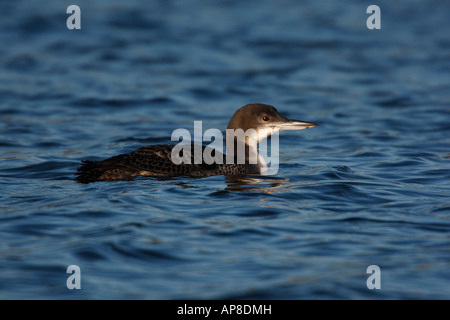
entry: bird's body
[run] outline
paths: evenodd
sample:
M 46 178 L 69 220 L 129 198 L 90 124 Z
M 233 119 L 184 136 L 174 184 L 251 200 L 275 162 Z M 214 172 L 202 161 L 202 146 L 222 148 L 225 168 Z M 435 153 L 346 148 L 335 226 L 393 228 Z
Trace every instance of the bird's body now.
M 192 153 L 191 164 L 181 163 L 177 165 L 173 163 L 171 154 L 174 145 L 152 145 L 140 148 L 130 153 L 114 156 L 102 161 L 91 161 L 87 160 L 83 161 L 83 165 L 78 169 L 78 181 L 84 183 L 96 181 L 105 181 L 124 180 L 139 176 L 162 176 L 167 177 L 180 176 L 203 177 L 218 175 L 238 175 L 259 174 L 260 172 L 257 165 L 245 164 L 226 164 L 226 155 L 220 155 L 224 158 L 222 164 L 213 163 L 209 164 L 204 163 L 200 164 L 194 164 L 194 154 Z M 208 147 L 202 146 L 203 151 Z
M 226 140 L 236 152 L 239 143 L 245 144 L 245 152 L 241 161 L 237 161 L 239 154 L 235 153 L 231 160 L 216 150 L 208 150 L 217 159 L 222 160 L 209 164 L 204 162 L 196 163 L 193 152 L 190 156 L 191 160 L 186 163 L 175 164 L 173 157 L 174 145 L 152 145 L 140 148 L 130 153 L 118 155 L 101 161 L 83 161 L 82 165 L 78 170 L 77 181 L 84 183 L 99 181 L 112 181 L 129 179 L 139 176 L 164 176 L 168 177 L 181 176 L 203 177 L 216 175 L 237 176 L 243 176 L 251 174 L 262 174 L 267 165 L 257 151 L 257 145 L 263 139 L 278 131 L 306 129 L 317 125 L 312 123 L 286 119 L 278 114 L 274 107 L 262 104 L 251 104 L 238 109 L 231 119 L 227 128 L 227 138 L 230 131 L 241 129 L 246 132 L 255 132 L 242 138 L 234 136 Z M 202 146 L 202 152 L 209 147 Z M 247 129 L 255 129 L 253 131 Z

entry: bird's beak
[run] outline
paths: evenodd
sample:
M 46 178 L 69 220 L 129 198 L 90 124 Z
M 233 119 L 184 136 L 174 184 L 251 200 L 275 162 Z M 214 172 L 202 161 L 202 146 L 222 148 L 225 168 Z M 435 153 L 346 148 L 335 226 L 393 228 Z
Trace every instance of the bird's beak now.
M 283 120 L 277 123 L 276 123 L 275 127 L 280 131 L 293 130 L 299 130 L 311 128 L 319 125 L 314 123 L 302 121 L 289 119 L 284 118 Z

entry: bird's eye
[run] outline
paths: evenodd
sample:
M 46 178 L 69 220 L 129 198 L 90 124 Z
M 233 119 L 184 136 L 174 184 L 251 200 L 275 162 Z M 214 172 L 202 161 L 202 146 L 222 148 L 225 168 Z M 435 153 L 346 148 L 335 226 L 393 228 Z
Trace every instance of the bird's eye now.
M 262 120 L 263 118 L 263 121 L 269 121 L 269 117 L 267 116 L 263 116 Z

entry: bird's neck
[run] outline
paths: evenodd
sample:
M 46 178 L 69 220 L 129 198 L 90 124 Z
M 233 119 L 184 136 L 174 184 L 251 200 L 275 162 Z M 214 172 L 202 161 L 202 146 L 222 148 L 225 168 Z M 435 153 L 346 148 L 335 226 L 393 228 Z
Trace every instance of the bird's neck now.
M 243 164 L 258 165 L 259 168 L 266 168 L 267 164 L 266 160 L 258 152 L 258 146 L 259 140 L 255 134 L 250 133 L 249 134 L 247 130 L 245 135 L 240 134 L 237 130 L 235 132 L 227 131 L 230 129 L 227 129 L 226 140 L 227 162 L 233 161 L 234 164 Z

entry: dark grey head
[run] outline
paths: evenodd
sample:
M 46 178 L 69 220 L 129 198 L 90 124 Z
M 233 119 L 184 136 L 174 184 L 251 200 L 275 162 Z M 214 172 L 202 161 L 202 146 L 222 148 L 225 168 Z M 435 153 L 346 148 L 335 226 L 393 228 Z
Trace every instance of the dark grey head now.
M 249 104 L 242 107 L 234 113 L 228 125 L 227 129 L 241 129 L 245 131 L 249 129 L 255 129 L 258 133 L 257 143 L 258 142 L 276 132 L 288 130 L 300 130 L 318 126 L 314 123 L 288 119 L 280 115 L 274 107 L 270 105 L 255 103 L 257 104 Z

